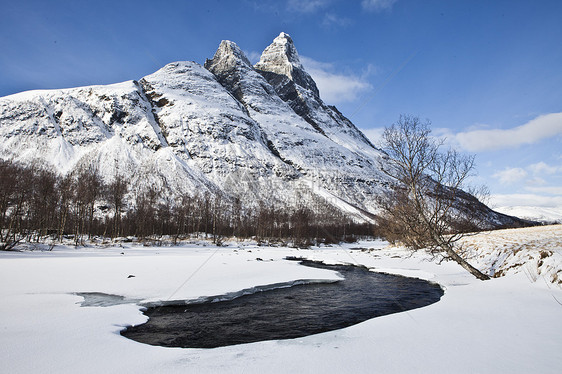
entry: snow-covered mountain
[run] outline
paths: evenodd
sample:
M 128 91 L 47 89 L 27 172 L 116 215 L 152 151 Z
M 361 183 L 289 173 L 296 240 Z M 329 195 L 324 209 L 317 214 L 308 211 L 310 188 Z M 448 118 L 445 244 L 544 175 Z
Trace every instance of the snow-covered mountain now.
M 562 223 L 562 207 L 551 207 L 529 206 L 498 206 L 493 208 L 494 210 L 501 213 L 522 218 L 528 220 L 536 221 L 545 224 Z
M 69 173 L 83 167 L 96 166 L 108 182 L 118 173 L 127 176 L 135 188 L 154 187 L 170 197 L 221 192 L 228 197 L 237 197 L 250 206 L 264 200 L 293 206 L 319 198 L 357 218 L 368 219 L 377 209 L 377 197 L 387 193 L 390 181 L 380 168 L 385 162 L 385 153 L 374 147 L 364 135 L 334 107 L 322 103 L 316 84 L 300 63 L 297 51 L 289 35 L 281 33 L 263 53 L 258 63 L 253 67 L 236 43 L 223 41 L 212 59 L 207 60 L 204 67 L 194 62 L 174 62 L 141 79 L 112 85 L 25 92 L 0 98 L 0 157 L 26 162 L 39 162 L 50 165 L 62 173 Z M 494 215 L 492 221 L 508 223 L 506 216 Z

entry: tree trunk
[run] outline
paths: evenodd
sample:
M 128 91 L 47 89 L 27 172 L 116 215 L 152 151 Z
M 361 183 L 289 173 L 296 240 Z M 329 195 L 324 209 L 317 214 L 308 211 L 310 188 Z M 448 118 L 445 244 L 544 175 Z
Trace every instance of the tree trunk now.
M 471 265 L 465 260 L 456 253 L 450 245 L 445 245 L 445 249 L 448 256 L 450 258 L 456 262 L 460 265 L 466 270 L 468 271 L 477 278 L 481 280 L 489 280 L 490 278 L 489 276 L 483 273 Z

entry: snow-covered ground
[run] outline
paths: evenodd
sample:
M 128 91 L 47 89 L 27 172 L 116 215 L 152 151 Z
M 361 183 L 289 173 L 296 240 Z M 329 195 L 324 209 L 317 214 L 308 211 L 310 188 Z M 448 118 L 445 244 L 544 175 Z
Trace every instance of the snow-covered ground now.
M 231 242 L 227 248 L 192 244 L 176 247 L 145 247 L 130 245 L 124 247 L 90 248 L 55 247 L 51 252 L 32 251 L 0 253 L 0 372 L 5 373 L 232 373 L 371 373 L 375 372 L 420 373 L 558 373 L 562 364 L 562 290 L 551 275 L 561 269 L 562 225 L 484 233 L 467 239 L 465 246 L 473 256 L 473 264 L 503 271 L 504 276 L 483 282 L 475 279 L 456 264 L 445 262 L 439 265 L 420 253 L 411 254 L 402 248 L 387 246 L 384 242 L 372 241 L 309 250 L 265 247 Z M 428 279 L 440 283 L 446 292 L 441 301 L 424 308 L 377 318 L 340 330 L 297 339 L 254 343 L 213 349 L 188 349 L 155 347 L 131 341 L 118 334 L 126 325 L 143 323 L 146 319 L 135 302 L 184 300 L 235 292 L 256 286 L 291 282 L 297 280 L 338 280 L 335 272 L 307 267 L 283 259 L 287 256 L 299 256 L 330 262 L 359 263 L 383 271 Z M 81 307 L 81 292 L 98 292 L 123 296 L 132 303 L 103 307 Z M 542 251 L 549 251 L 540 265 L 534 255 Z M 525 253 L 530 255 L 530 261 L 518 267 Z M 549 271 L 539 271 L 547 262 Z

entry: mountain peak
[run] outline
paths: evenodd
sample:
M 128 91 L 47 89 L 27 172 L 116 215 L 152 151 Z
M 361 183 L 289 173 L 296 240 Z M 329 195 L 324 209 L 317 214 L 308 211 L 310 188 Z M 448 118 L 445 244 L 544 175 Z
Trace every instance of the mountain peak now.
M 319 93 L 316 84 L 312 78 L 304 69 L 300 61 L 299 56 L 292 39 L 287 33 L 281 32 L 263 52 L 258 63 L 254 66 L 259 72 L 268 76 L 268 80 L 272 79 L 273 75 L 277 76 L 279 81 L 287 79 L 304 88 L 311 91 L 315 96 L 319 97 Z
M 222 40 L 213 58 L 205 62 L 205 66 L 214 64 L 219 61 L 223 61 L 229 65 L 233 64 L 237 64 L 241 63 L 248 66 L 252 66 L 251 65 L 250 61 L 236 43 L 228 40 Z
M 213 74 L 220 83 L 240 101 L 243 102 L 243 94 L 240 85 L 240 81 L 244 75 L 253 70 L 251 63 L 236 43 L 224 39 L 220 44 L 215 54 L 211 60 L 207 59 L 204 65 L 205 68 Z
M 293 66 L 302 67 L 298 54 L 293 41 L 289 34 L 285 33 L 286 32 L 281 32 L 273 41 L 273 43 L 268 47 L 274 47 L 275 52 L 279 52 L 279 48 L 283 51 L 283 55 L 287 58 L 287 62 L 291 63 Z

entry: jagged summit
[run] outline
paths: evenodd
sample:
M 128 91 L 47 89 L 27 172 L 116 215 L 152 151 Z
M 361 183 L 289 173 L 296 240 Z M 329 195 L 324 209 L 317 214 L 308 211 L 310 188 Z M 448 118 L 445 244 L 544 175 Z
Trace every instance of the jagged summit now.
M 284 73 L 289 76 L 291 72 L 289 70 L 291 66 L 302 69 L 302 65 L 292 39 L 288 34 L 281 32 L 265 50 L 261 56 L 259 64 L 267 64 L 273 62 L 279 65 L 285 65 L 287 69 Z
M 292 39 L 288 34 L 281 32 L 264 51 L 261 56 L 259 61 L 255 66 L 256 70 L 260 72 L 280 92 L 284 91 L 287 85 L 289 85 L 293 82 L 303 88 L 311 91 L 315 96 L 319 97 L 319 92 L 315 82 L 309 74 L 304 69 L 300 61 L 299 56 Z
M 250 61 L 236 43 L 228 40 L 222 40 L 212 60 L 207 59 L 204 66 L 206 66 L 220 60 L 226 62 L 230 65 L 237 65 L 241 64 L 247 66 L 251 66 Z
M 297 115 L 303 119 L 317 131 L 338 144 L 357 152 L 366 153 L 375 158 L 379 156 L 379 152 L 359 130 L 333 106 L 328 106 L 321 100 L 317 86 L 312 77 L 306 72 L 299 59 L 297 51 L 291 38 L 288 34 L 282 32 L 263 52 L 259 62 L 254 66 L 256 71 L 260 73 L 275 90 L 281 99 L 287 103 Z
M 240 80 L 246 75 L 254 70 L 249 60 L 236 43 L 224 39 L 220 44 L 212 59 L 207 59 L 204 65 L 205 68 L 214 74 L 218 81 L 237 99 L 243 103 L 245 102 L 243 96 L 240 85 Z

